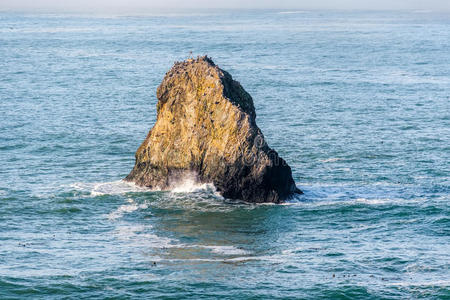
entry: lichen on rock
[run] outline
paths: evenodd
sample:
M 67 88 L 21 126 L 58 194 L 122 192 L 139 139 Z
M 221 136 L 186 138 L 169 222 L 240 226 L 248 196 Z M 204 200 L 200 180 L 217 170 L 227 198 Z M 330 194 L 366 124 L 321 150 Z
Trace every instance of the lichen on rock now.
M 195 176 L 195 180 L 200 183 L 213 183 L 217 190 L 226 198 L 239 199 L 250 202 L 270 202 L 279 203 L 296 193 L 301 193 L 293 181 L 291 169 L 283 159 L 265 143 L 263 134 L 255 122 L 256 114 L 252 98 L 230 74 L 216 66 L 209 57 L 204 56 L 176 63 L 166 74 L 157 91 L 157 121 L 136 153 L 136 161 L 133 169 L 126 179 L 139 185 L 155 189 L 170 190 L 186 176 Z

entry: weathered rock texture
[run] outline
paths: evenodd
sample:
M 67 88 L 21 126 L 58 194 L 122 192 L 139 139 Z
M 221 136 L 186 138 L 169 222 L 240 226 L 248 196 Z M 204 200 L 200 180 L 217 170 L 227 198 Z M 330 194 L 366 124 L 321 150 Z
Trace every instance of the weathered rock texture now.
M 216 66 L 209 57 L 205 56 L 176 63 L 167 74 L 157 90 L 157 121 L 136 153 L 136 162 L 134 168 L 125 179 L 141 186 L 165 190 L 172 188 L 187 176 L 194 176 L 197 182 L 212 182 L 220 193 L 227 198 L 244 200 L 250 202 L 281 202 L 294 193 L 302 193 L 296 187 L 292 177 L 291 169 L 281 157 L 265 143 L 263 135 L 255 121 L 256 115 L 252 98 L 230 74 Z

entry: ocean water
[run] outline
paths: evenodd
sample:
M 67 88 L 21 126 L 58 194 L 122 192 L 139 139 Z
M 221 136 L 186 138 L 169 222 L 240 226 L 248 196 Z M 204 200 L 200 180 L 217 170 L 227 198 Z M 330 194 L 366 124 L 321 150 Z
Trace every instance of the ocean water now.
M 209 11 L 198 13 L 127 15 L 97 15 L 0 13 L 0 299 L 161 298 L 292 299 L 296 298 L 369 299 L 450 299 L 450 15 L 426 11 L 392 12 L 274 11 Z M 296 183 L 305 193 L 281 205 L 252 205 L 220 198 L 210 184 L 199 186 L 187 181 L 171 192 L 152 192 L 121 181 L 133 167 L 135 151 L 155 121 L 156 88 L 174 61 L 186 59 L 191 51 L 195 55 L 208 54 L 222 68 L 229 71 L 254 98 L 258 123 L 268 142 L 291 165 Z

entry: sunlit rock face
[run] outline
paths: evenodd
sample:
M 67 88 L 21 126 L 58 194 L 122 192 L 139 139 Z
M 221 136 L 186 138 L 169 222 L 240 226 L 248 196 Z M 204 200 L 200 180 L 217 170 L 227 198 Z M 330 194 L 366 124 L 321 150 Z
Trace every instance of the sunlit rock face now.
M 219 193 L 227 198 L 244 200 L 250 202 L 268 202 L 279 203 L 296 193 L 301 193 L 293 181 L 291 169 L 283 159 L 266 144 L 262 133 L 255 123 L 256 115 L 252 98 L 230 74 L 216 66 L 210 58 L 205 56 L 176 63 L 166 75 L 157 90 L 157 121 L 136 153 L 136 164 L 126 180 L 154 189 L 169 190 L 173 188 L 187 177 L 199 183 L 213 183 Z

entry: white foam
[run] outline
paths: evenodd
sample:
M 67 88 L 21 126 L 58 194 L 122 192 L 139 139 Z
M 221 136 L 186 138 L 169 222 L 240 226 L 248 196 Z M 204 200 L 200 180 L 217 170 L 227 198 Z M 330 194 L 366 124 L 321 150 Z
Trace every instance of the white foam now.
M 77 182 L 69 185 L 71 188 L 90 193 L 90 196 L 114 195 L 123 194 L 131 192 L 138 192 L 161 191 L 163 190 L 157 187 L 151 189 L 144 187 L 137 186 L 135 183 L 122 180 L 106 182 L 95 182 L 91 183 Z M 182 180 L 171 184 L 170 192 L 175 194 L 180 193 L 192 193 L 205 191 L 213 193 L 217 198 L 223 198 L 217 191 L 213 183 L 201 183 L 196 180 L 195 174 L 188 173 Z
M 182 179 L 177 182 L 172 183 L 171 186 L 171 192 L 174 193 L 190 193 L 204 191 L 210 191 L 215 192 L 216 190 L 213 184 L 211 183 L 201 183 L 197 180 L 197 176 L 195 173 L 191 172 L 192 173 L 186 173 Z
M 413 287 L 424 286 L 450 286 L 450 281 L 448 280 L 436 280 L 438 281 L 419 282 L 397 282 L 391 283 L 388 285 L 395 286 Z
M 155 234 L 147 232 L 153 227 L 147 224 L 145 225 L 124 225 L 118 226 L 116 230 L 113 232 L 115 237 L 117 237 L 119 240 L 126 241 L 128 245 L 140 247 L 165 248 L 175 247 L 179 246 L 175 243 L 178 241 L 165 237 L 161 237 Z
M 124 225 L 120 224 L 113 233 L 120 240 L 126 241 L 129 243 L 141 246 L 163 249 L 167 248 L 190 249 L 207 249 L 212 253 L 224 256 L 234 256 L 238 255 L 241 256 L 251 254 L 251 252 L 236 247 L 231 245 L 216 245 L 188 244 L 182 243 L 178 240 L 166 237 L 159 236 L 152 232 L 152 226 L 149 224 L 128 224 Z M 112 218 L 115 218 L 123 213 L 137 210 L 140 206 L 133 204 L 129 205 L 124 205 L 120 207 L 114 212 L 110 214 Z
M 215 254 L 223 256 L 240 256 L 239 260 L 253 259 L 253 258 L 243 256 L 251 254 L 251 252 L 241 249 L 231 245 L 206 245 L 186 244 L 174 239 L 159 236 L 153 233 L 148 233 L 152 228 L 152 226 L 148 224 L 144 225 L 124 225 L 118 226 L 114 233 L 115 236 L 120 240 L 126 241 L 129 243 L 141 246 L 163 249 L 175 248 L 182 249 L 206 249 Z M 136 207 L 124 209 L 127 211 L 134 211 Z M 186 258 L 182 260 L 199 260 L 195 258 Z M 178 260 L 170 258 L 166 260 Z M 224 260 L 222 259 L 211 259 L 214 260 Z
M 277 256 L 272 256 L 268 255 L 270 256 L 247 256 L 231 258 L 223 260 L 223 261 L 227 262 L 228 261 L 236 262 L 255 261 L 262 261 L 281 262 L 285 262 L 285 260 L 280 258 L 277 258 Z
M 147 209 L 148 205 L 144 203 L 145 204 L 136 204 L 130 197 L 128 200 L 129 204 L 123 205 L 122 205 L 108 215 L 108 219 L 113 220 L 117 219 L 121 217 L 126 213 L 129 213 L 135 211 L 139 209 Z
M 355 201 L 355 202 L 360 203 L 370 204 L 375 205 L 391 203 L 393 199 L 373 199 L 361 198 L 357 198 Z
M 282 250 L 282 255 L 291 255 L 298 251 L 304 250 L 304 248 L 300 247 L 296 247 L 298 248 L 290 249 Z
M 245 250 L 237 248 L 233 246 L 208 246 L 200 245 L 197 247 L 208 249 L 212 252 L 217 254 L 228 255 L 242 255 L 249 254 L 249 252 Z
M 136 185 L 132 182 L 128 182 L 123 180 L 117 180 L 119 181 L 105 182 L 83 183 L 82 182 L 78 183 L 74 183 L 70 185 L 70 187 L 78 190 L 85 191 L 89 191 L 91 196 L 95 197 L 97 196 L 122 194 L 130 192 L 141 192 L 148 191 L 148 189 L 140 187 Z
M 329 159 L 320 160 L 320 162 L 326 162 L 324 163 L 330 162 L 334 162 L 342 160 L 342 158 L 327 158 Z
M 203 183 L 201 184 L 192 179 L 187 179 L 185 180 L 184 180 L 178 184 L 173 188 L 172 188 L 171 192 L 176 193 L 191 193 L 195 192 L 211 190 L 215 190 L 215 188 L 213 184 L 209 183 Z
M 354 199 L 351 198 L 347 200 L 340 200 L 344 195 L 339 193 L 335 193 L 335 194 L 322 197 L 320 200 L 310 201 L 305 202 L 303 201 L 293 201 L 287 202 L 291 205 L 305 207 L 312 207 L 335 206 L 343 206 L 359 204 L 372 205 L 387 205 L 385 204 L 394 205 L 406 205 L 410 204 L 423 202 L 423 199 L 419 198 L 411 199 L 405 199 L 393 197 L 394 198 L 366 198 L 362 197 Z
M 425 265 L 417 263 L 412 263 L 405 268 L 405 271 L 409 273 L 428 272 L 436 271 L 437 270 L 436 267 L 428 266 L 430 265 Z
M 168 262 L 189 261 L 200 262 L 211 262 L 234 263 L 252 261 L 268 261 L 280 263 L 280 262 L 284 262 L 285 260 L 277 258 L 274 256 L 238 256 L 240 257 L 224 258 L 169 258 L 153 257 L 152 259 L 153 261 Z

